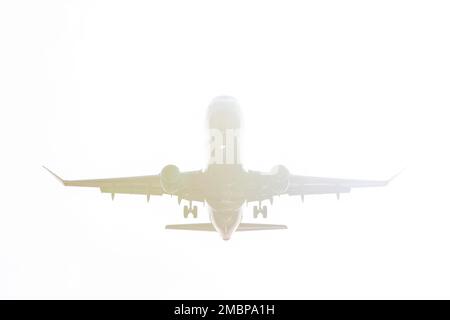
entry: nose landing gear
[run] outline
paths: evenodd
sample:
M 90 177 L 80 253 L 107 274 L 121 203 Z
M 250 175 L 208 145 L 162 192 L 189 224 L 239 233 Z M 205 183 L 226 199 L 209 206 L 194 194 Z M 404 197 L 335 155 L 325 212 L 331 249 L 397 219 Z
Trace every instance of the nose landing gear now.
M 253 217 L 256 218 L 257 218 L 260 213 L 263 217 L 263 218 L 267 218 L 267 206 L 261 206 L 261 201 L 258 206 L 254 206 L 253 211 Z
M 198 212 L 198 207 L 196 206 L 192 206 L 192 201 L 190 201 L 189 204 L 189 206 L 185 205 L 183 211 L 184 218 L 187 218 L 190 212 L 191 213 L 194 218 L 197 218 Z

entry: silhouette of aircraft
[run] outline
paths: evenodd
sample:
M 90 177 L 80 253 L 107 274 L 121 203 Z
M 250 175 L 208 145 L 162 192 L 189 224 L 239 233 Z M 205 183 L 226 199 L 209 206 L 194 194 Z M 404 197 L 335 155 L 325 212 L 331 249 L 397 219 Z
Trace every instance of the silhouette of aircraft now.
M 395 177 L 384 181 L 345 179 L 293 175 L 282 165 L 275 166 L 271 171 L 266 173 L 244 169 L 239 158 L 239 130 L 241 125 L 240 108 L 236 99 L 228 96 L 220 96 L 213 99 L 209 106 L 207 118 L 210 138 L 210 155 L 209 162 L 205 170 L 182 172 L 173 164 L 165 166 L 159 174 L 154 175 L 103 179 L 81 180 L 64 180 L 48 169 L 44 167 L 65 186 L 90 187 L 100 188 L 101 192 L 111 194 L 112 200 L 116 194 L 137 194 L 146 195 L 148 201 L 151 196 L 170 195 L 177 196 L 179 205 L 183 199 L 190 205 L 184 205 L 184 217 L 186 218 L 191 214 L 196 219 L 198 210 L 197 206 L 191 204 L 197 202 L 206 203 L 209 208 L 210 223 L 166 225 L 166 229 L 190 230 L 199 231 L 216 231 L 227 241 L 235 231 L 244 231 L 286 229 L 286 225 L 247 223 L 241 223 L 242 217 L 242 206 L 247 203 L 255 203 L 253 210 L 254 219 L 260 215 L 267 218 L 267 205 L 261 205 L 263 201 L 273 202 L 273 197 L 282 195 L 299 196 L 304 200 L 304 195 L 319 194 L 336 194 L 338 199 L 341 193 L 348 193 L 353 188 L 385 186 Z

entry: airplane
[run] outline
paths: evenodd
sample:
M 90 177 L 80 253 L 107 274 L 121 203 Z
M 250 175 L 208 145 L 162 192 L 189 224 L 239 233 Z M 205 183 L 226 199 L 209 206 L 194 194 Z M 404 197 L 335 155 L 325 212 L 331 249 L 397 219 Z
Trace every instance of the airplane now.
M 102 179 L 80 180 L 64 180 L 44 166 L 54 176 L 65 186 L 88 187 L 100 188 L 102 193 L 110 193 L 113 201 L 115 194 L 136 194 L 145 195 L 148 202 L 151 196 L 167 195 L 176 196 L 179 205 L 183 199 L 189 203 L 184 206 L 183 213 L 186 219 L 190 214 L 196 219 L 198 215 L 198 206 L 191 203 L 206 203 L 209 210 L 210 223 L 184 224 L 166 225 L 166 229 L 204 231 L 217 231 L 224 240 L 228 240 L 235 231 L 248 231 L 286 229 L 286 225 L 270 224 L 242 223 L 242 209 L 244 204 L 253 203 L 253 217 L 267 217 L 267 205 L 262 205 L 262 201 L 269 201 L 271 205 L 275 196 L 287 195 L 292 196 L 300 196 L 303 202 L 305 195 L 318 194 L 336 194 L 338 199 L 341 193 L 348 193 L 353 188 L 386 186 L 395 176 L 387 180 L 365 180 L 330 178 L 298 175 L 291 174 L 285 166 L 277 165 L 269 172 L 261 172 L 244 169 L 240 159 L 240 150 L 239 146 L 241 122 L 240 105 L 235 98 L 228 96 L 220 96 L 213 99 L 208 108 L 207 119 L 210 143 L 209 162 L 204 170 L 181 172 L 177 166 L 170 164 L 164 167 L 159 174 L 142 176 Z

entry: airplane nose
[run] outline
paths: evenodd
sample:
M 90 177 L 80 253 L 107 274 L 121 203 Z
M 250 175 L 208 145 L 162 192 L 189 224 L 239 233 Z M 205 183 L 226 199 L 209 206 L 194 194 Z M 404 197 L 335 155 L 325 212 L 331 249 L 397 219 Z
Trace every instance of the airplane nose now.
M 231 233 L 223 233 L 222 235 L 222 239 L 226 241 L 230 240 L 231 236 Z
M 227 227 L 223 228 L 221 228 L 219 233 L 220 233 L 221 236 L 223 240 L 227 241 L 228 239 L 229 241 L 234 230 Z
M 210 217 L 211 221 L 215 228 L 222 238 L 224 240 L 229 240 L 234 231 L 237 229 L 242 217 L 242 213 L 240 210 L 234 211 L 220 211 L 210 210 Z

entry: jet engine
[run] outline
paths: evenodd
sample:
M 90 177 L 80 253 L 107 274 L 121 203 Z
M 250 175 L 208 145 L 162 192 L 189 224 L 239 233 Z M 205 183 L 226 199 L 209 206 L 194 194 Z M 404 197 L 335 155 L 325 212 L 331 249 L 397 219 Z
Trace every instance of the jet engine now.
M 290 174 L 288 170 L 285 166 L 280 165 L 276 165 L 278 166 L 273 167 L 270 173 L 272 177 L 272 186 L 274 193 L 278 194 L 282 194 L 283 193 L 287 190 L 289 186 L 289 182 Z
M 177 166 L 173 165 L 166 165 L 162 170 L 160 174 L 160 180 L 161 186 L 164 191 L 169 194 L 175 194 L 181 187 L 181 175 L 179 170 Z

